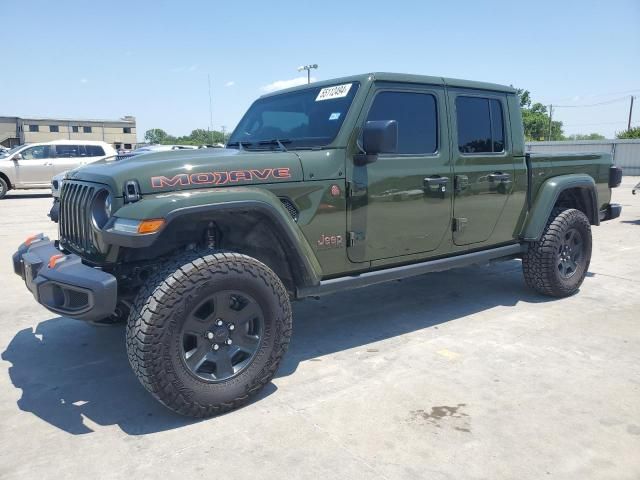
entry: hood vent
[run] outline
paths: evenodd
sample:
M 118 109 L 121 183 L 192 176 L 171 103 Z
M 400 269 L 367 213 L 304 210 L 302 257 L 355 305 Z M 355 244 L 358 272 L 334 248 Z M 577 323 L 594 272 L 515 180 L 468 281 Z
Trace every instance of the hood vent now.
M 286 198 L 280 198 L 280 200 L 285 208 L 289 213 L 293 220 L 297 222 L 299 213 L 296 207 L 290 199 Z

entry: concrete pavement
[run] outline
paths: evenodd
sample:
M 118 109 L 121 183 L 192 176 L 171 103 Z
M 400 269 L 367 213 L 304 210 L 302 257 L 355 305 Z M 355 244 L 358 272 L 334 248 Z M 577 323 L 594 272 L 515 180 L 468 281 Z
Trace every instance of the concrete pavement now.
M 0 203 L 0 353 L 0 478 L 213 478 L 297 478 L 560 479 L 640 479 L 640 197 L 629 193 L 640 178 L 625 177 L 613 200 L 624 204 L 622 217 L 594 228 L 594 253 L 589 275 L 578 295 L 560 301 L 541 297 L 525 288 L 519 261 L 450 271 L 298 303 L 294 307 L 294 338 L 276 378 L 252 404 L 221 417 L 200 421 L 179 417 L 158 404 L 139 384 L 127 364 L 122 327 L 100 328 L 56 316 L 39 306 L 11 270 L 10 255 L 27 234 L 43 231 L 55 237 L 55 225 L 45 217 L 52 199 L 44 193 L 12 193 Z

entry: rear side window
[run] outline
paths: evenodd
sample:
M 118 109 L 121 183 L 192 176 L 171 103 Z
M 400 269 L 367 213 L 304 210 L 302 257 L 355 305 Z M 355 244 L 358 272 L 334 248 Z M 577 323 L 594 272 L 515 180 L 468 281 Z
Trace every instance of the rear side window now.
M 380 92 L 375 98 L 372 106 L 367 117 L 367 121 L 382 120 L 396 120 L 398 127 L 398 154 L 430 154 L 437 151 L 437 118 L 435 97 L 429 94 L 406 92 Z
M 105 154 L 103 147 L 102 147 L 98 145 L 86 145 L 85 148 L 86 148 L 87 156 L 104 156 Z
M 78 145 L 65 144 L 61 145 L 55 145 L 56 153 L 56 158 L 67 158 L 78 157 L 83 156 L 84 151 L 82 152 L 80 151 L 82 146 Z M 81 149 L 84 150 L 84 148 Z
M 494 153 L 503 152 L 505 147 L 505 139 L 503 113 L 501 102 L 496 99 L 473 97 L 461 97 L 456 98 L 456 105 L 458 136 L 458 148 L 461 153 Z

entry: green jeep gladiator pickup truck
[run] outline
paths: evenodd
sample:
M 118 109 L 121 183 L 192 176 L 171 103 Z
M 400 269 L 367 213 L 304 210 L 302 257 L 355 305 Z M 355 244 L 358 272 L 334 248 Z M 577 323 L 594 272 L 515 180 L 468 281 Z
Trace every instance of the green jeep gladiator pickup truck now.
M 541 294 L 562 297 L 575 293 L 585 278 L 592 250 L 591 225 L 620 216 L 621 206 L 610 203 L 612 187 L 620 185 L 621 173 L 608 154 L 526 155 L 519 102 L 515 89 L 487 83 L 403 74 L 375 73 L 315 83 L 266 95 L 254 102 L 231 135 L 226 148 L 152 153 L 117 162 L 96 163 L 69 172 L 61 187 L 59 240 L 52 241 L 40 234 L 27 239 L 13 256 L 14 268 L 38 302 L 56 314 L 84 320 L 127 319 L 126 342 L 130 362 L 141 383 L 163 404 L 181 414 L 203 417 L 230 410 L 244 403 L 271 380 L 288 346 L 292 330 L 291 300 L 494 260 L 521 258 L 526 283 Z

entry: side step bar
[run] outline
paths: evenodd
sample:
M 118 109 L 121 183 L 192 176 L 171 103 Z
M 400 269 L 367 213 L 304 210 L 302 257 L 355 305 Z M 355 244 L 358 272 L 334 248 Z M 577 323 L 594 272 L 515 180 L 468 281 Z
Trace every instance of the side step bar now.
M 477 264 L 484 264 L 497 259 L 506 259 L 518 257 L 526 248 L 520 244 L 514 244 L 501 247 L 418 263 L 368 272 L 356 275 L 324 280 L 317 286 L 297 289 L 297 298 L 328 295 L 346 289 L 353 289 L 429 273 L 442 271 Z

